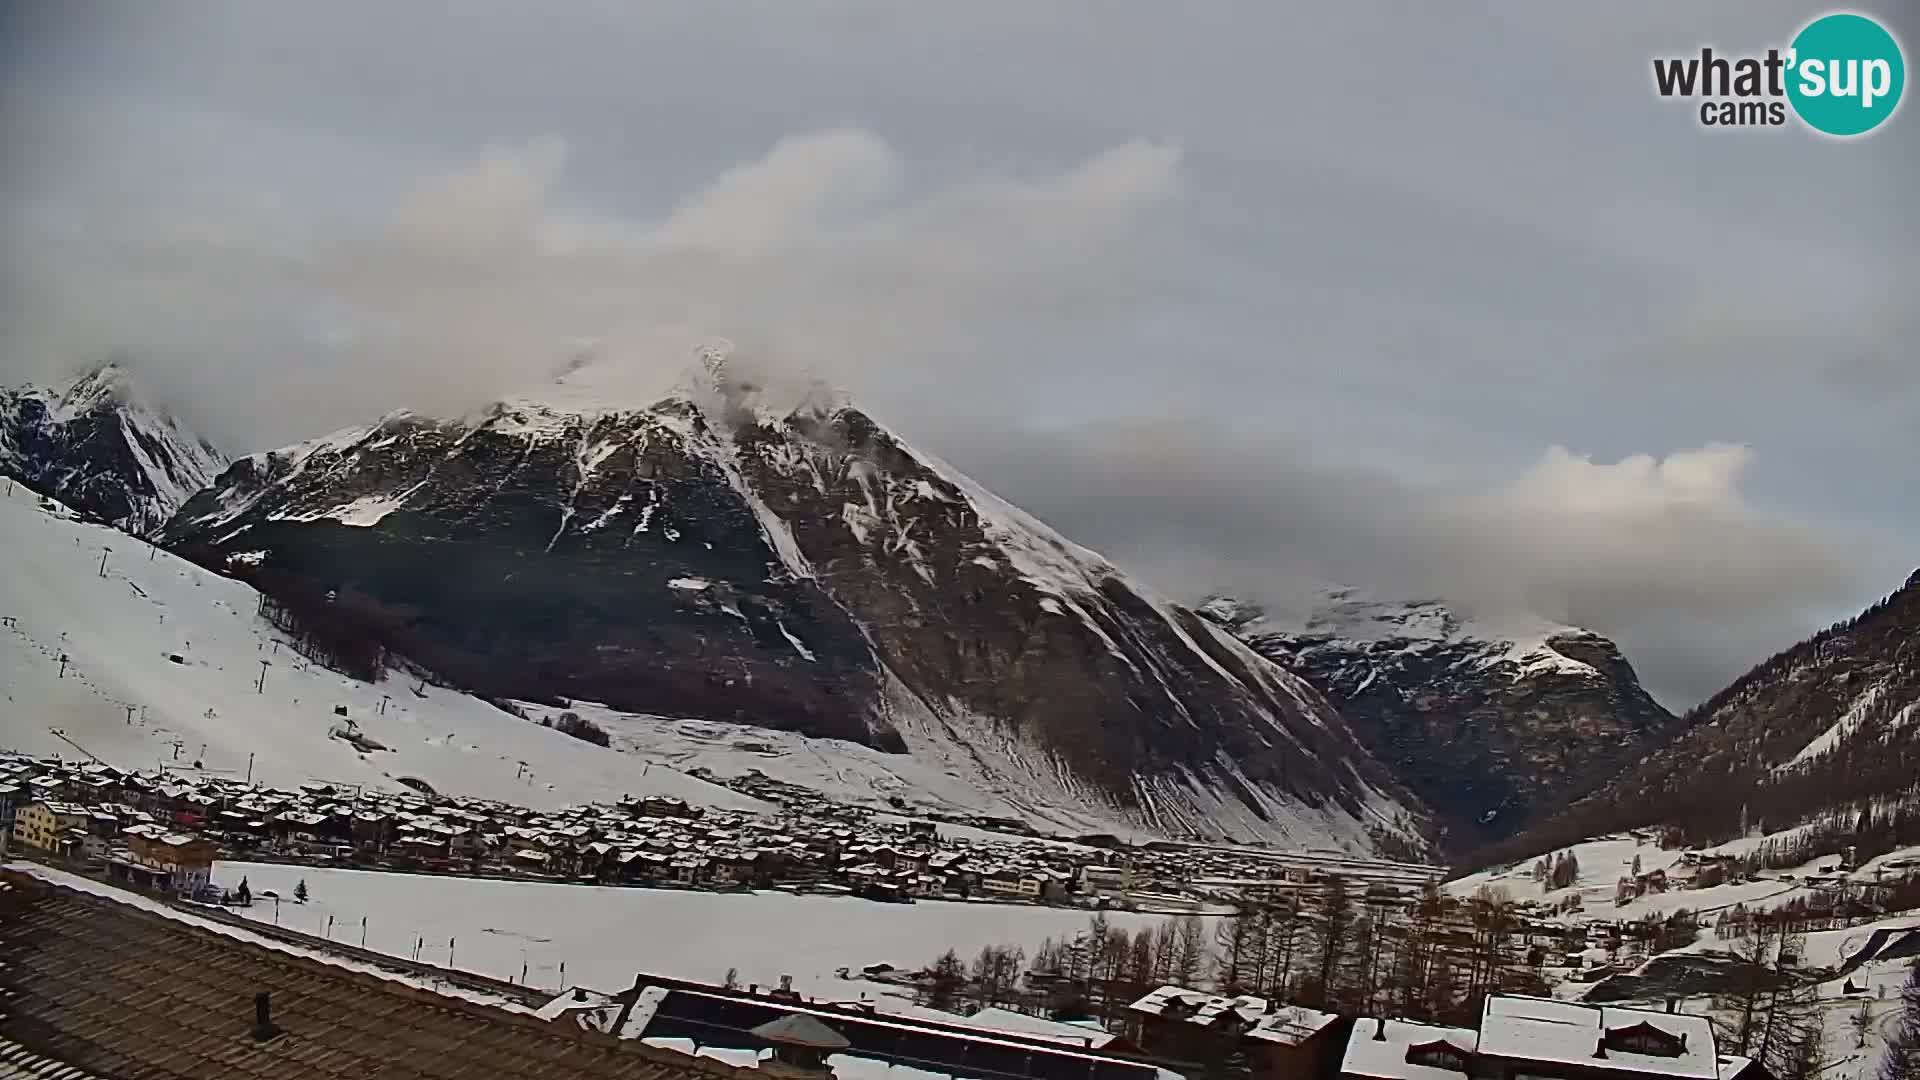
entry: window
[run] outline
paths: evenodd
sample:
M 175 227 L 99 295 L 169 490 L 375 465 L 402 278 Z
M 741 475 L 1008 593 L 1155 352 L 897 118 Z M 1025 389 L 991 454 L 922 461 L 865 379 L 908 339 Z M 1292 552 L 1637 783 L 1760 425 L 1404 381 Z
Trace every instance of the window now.
M 1678 1057 L 1685 1051 L 1685 1037 L 1671 1034 L 1646 1022 L 1642 1022 L 1629 1027 L 1608 1029 L 1601 1043 L 1606 1050 L 1660 1057 Z

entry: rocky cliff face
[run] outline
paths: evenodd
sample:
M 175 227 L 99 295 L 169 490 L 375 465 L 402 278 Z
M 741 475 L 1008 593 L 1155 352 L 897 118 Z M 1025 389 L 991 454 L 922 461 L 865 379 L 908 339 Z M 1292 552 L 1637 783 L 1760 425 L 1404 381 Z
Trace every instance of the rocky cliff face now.
M 164 523 L 181 503 L 208 483 L 228 462 L 223 454 L 135 393 L 124 370 L 110 363 L 56 384 L 0 389 L 0 470 L 88 515 L 139 535 L 150 533 Z
M 1205 616 L 1234 631 L 1264 656 L 1308 680 L 1332 701 L 1362 743 L 1433 809 L 1447 829 L 1448 847 L 1461 850 L 1505 837 L 1565 807 L 1669 736 L 1675 718 L 1643 691 L 1631 666 L 1608 639 L 1583 630 L 1531 622 L 1475 624 L 1437 603 L 1387 604 L 1336 590 L 1307 619 L 1284 623 L 1249 605 L 1219 597 L 1200 607 Z
M 1645 825 L 1671 825 L 1689 843 L 1714 843 L 1753 831 L 1774 831 L 1826 818 L 1828 827 L 1849 833 L 1876 818 L 1884 828 L 1898 821 L 1906 844 L 1920 831 L 1920 571 L 1899 590 L 1866 611 L 1766 660 L 1681 719 L 1677 736 L 1639 760 L 1569 810 L 1497 854 L 1522 854 L 1617 829 Z
M 1034 807 L 1088 807 L 1095 817 L 1161 832 L 1368 848 L 1387 835 L 1420 845 L 1414 802 L 1361 746 L 1321 695 L 1193 612 L 1169 603 L 895 436 L 846 402 L 817 398 L 776 410 L 711 356 L 712 383 L 643 406 L 607 403 L 564 384 L 458 422 L 398 414 L 374 426 L 239 461 L 182 509 L 166 531 L 168 542 L 331 589 L 402 619 L 436 664 L 499 694 L 584 698 L 635 711 L 740 721 L 909 752 Z

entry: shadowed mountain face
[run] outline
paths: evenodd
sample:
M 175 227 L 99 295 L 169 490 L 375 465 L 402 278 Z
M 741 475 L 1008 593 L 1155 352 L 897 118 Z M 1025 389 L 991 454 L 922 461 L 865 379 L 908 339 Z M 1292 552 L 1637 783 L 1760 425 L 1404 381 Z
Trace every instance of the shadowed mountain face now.
M 1112 567 L 835 400 L 770 410 L 714 363 L 714 385 L 639 407 L 605 404 L 566 386 L 456 422 L 398 414 L 376 425 L 236 462 L 167 526 L 166 540 L 200 558 L 325 589 L 404 628 L 416 657 L 494 695 L 594 699 L 625 710 L 732 720 L 914 753 L 1021 804 L 1081 807 L 1104 819 L 1174 833 L 1368 848 L 1387 835 L 1406 843 L 1423 829 L 1402 789 L 1364 750 L 1321 695 L 1206 620 L 1152 595 Z
M 1770 658 L 1682 718 L 1681 732 L 1567 810 L 1487 857 L 1503 857 L 1551 848 L 1572 838 L 1643 825 L 1667 825 L 1688 843 L 1713 843 L 1758 831 L 1775 832 L 1799 824 L 1818 821 L 1832 851 L 1857 842 L 1863 852 L 1912 843 L 1920 833 L 1920 571 L 1900 589 L 1862 613 Z
M 110 363 L 58 384 L 0 389 L 0 470 L 88 515 L 142 536 L 159 528 L 188 497 L 206 485 L 225 466 L 227 458 L 203 440 L 191 435 L 173 418 L 136 397 L 122 369 Z
M 1503 838 L 1563 809 L 1670 736 L 1676 719 L 1641 688 L 1633 669 L 1610 640 L 1587 631 L 1545 624 L 1475 625 L 1436 603 L 1388 604 L 1365 600 L 1345 591 L 1333 593 L 1312 617 L 1297 625 L 1279 626 L 1256 608 L 1222 597 L 1201 606 L 1203 614 L 1242 637 L 1261 654 L 1309 681 L 1332 701 L 1363 745 L 1431 808 L 1445 828 L 1449 847 L 1459 851 Z

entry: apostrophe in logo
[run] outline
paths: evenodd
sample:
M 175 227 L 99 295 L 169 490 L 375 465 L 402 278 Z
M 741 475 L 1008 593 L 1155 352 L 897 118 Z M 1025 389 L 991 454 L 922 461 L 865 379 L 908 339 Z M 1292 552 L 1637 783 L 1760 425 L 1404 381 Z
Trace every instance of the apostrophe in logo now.
M 1813 20 L 1796 35 L 1786 56 L 1790 73 L 1786 92 L 1796 114 L 1811 128 L 1829 135 L 1847 137 L 1868 133 L 1886 121 L 1897 108 L 1904 88 L 1904 59 L 1897 40 L 1875 20 L 1854 13 L 1835 13 Z
M 1707 128 L 1786 126 L 1790 114 L 1815 131 L 1841 138 L 1863 135 L 1880 127 L 1897 109 L 1904 89 L 1905 67 L 1899 43 L 1887 29 L 1873 19 L 1849 11 L 1825 14 L 1804 26 L 1788 46 L 1769 48 L 1764 54 L 1731 57 L 1704 46 L 1697 56 L 1655 58 L 1652 65 L 1656 92 L 1663 98 L 1701 99 L 1698 110 L 1699 123 Z

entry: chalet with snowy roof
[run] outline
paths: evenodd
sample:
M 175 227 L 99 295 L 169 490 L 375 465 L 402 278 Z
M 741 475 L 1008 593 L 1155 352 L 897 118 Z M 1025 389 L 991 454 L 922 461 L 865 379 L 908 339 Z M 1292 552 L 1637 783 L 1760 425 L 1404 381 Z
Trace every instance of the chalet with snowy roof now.
M 1478 1078 L 1474 1061 L 1480 1033 L 1470 1029 L 1446 1027 L 1377 1017 L 1356 1019 L 1348 1036 L 1338 1071 L 1342 1080 L 1466 1080 L 1470 1073 Z
M 1330 1075 L 1340 1059 L 1353 1025 L 1352 1019 L 1304 1007 L 1280 1005 L 1272 1008 L 1242 1034 L 1241 1049 L 1246 1058 L 1250 1077 L 1271 1080 L 1293 1080 Z
M 1167 984 L 1152 991 L 1128 1005 L 1127 1013 L 1134 1043 L 1145 1052 L 1169 1060 L 1199 1063 L 1224 1060 L 1271 1009 L 1267 999 L 1250 996 L 1227 997 Z
M 1477 1049 L 1476 1077 L 1506 1080 L 1545 1076 L 1582 1080 L 1641 1080 L 1652 1075 L 1680 1080 L 1720 1080 L 1720 1067 L 1710 1023 L 1704 1017 L 1514 996 L 1492 996 L 1484 1005 Z

